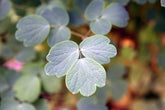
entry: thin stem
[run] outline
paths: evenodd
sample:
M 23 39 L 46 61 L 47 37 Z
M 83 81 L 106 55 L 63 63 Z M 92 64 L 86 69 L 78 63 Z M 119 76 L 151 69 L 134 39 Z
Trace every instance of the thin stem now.
M 91 32 L 90 28 L 89 30 L 85 35 L 85 36 L 89 36 Z
M 71 34 L 76 36 L 79 37 L 83 38 L 84 35 L 81 34 L 73 31 L 71 31 Z

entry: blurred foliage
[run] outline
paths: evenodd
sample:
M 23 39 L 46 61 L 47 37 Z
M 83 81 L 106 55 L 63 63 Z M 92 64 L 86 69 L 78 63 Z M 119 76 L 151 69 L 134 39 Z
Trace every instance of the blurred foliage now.
M 47 63 L 45 58 L 50 48 L 46 41 L 44 41 L 40 44 L 34 47 L 24 47 L 23 43 L 18 41 L 15 39 L 16 25 L 21 18 L 28 15 L 36 14 L 40 15 L 45 8 L 51 9 L 55 6 L 66 10 L 69 16 L 68 27 L 71 30 L 87 36 L 93 35 L 95 33 L 89 32 L 89 21 L 86 19 L 84 14 L 87 7 L 91 0 L 9 0 L 0 0 L 0 110 L 68 110 L 141 110 L 165 110 L 165 96 L 165 41 L 165 8 L 160 6 L 160 1 L 158 0 L 105 0 L 105 6 L 115 2 L 121 3 L 129 13 L 130 19 L 126 28 L 119 28 L 113 25 L 111 31 L 107 35 L 111 40 L 113 44 L 117 47 L 118 53 L 117 57 L 111 59 L 111 63 L 105 64 L 104 66 L 107 72 L 106 86 L 97 90 L 95 94 L 88 98 L 78 95 L 72 95 L 67 89 L 64 83 L 64 79 L 53 76 L 46 76 L 44 70 L 44 65 Z M 71 39 L 79 44 L 82 40 L 82 39 L 72 34 Z M 161 0 L 162 6 L 164 6 L 164 1 Z M 20 68 L 22 69 L 16 69 L 16 67 Z

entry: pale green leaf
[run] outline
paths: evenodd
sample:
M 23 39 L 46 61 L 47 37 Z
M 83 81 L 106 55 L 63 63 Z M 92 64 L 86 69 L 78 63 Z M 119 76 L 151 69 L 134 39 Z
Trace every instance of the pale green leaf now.
M 165 0 L 161 0 L 161 6 L 164 7 L 165 7 Z
M 106 106 L 104 104 L 96 103 L 95 104 L 94 100 L 92 100 L 89 98 L 85 99 L 82 99 L 78 102 L 77 107 L 78 110 L 108 110 Z
M 102 15 L 102 18 L 109 20 L 110 22 L 111 23 L 116 26 L 120 27 L 124 27 L 128 24 L 129 16 L 127 11 L 126 10 L 121 4 L 117 3 L 111 3 L 111 4 L 107 6 Z
M 126 73 L 126 69 L 124 65 L 122 64 L 115 64 L 113 65 L 108 69 L 107 74 L 108 79 L 111 80 L 112 79 L 113 80 L 122 78 L 122 76 Z
M 14 86 L 14 90 L 16 93 L 16 97 L 20 99 L 22 101 L 34 102 L 38 97 L 40 93 L 40 87 L 41 89 L 40 85 L 40 81 L 38 77 L 34 75 L 25 75 L 23 76 L 17 80 L 17 81 Z
M 24 41 L 24 45 L 27 46 L 34 46 L 39 44 L 44 41 L 47 36 L 49 33 L 50 28 L 49 24 L 43 17 L 36 15 L 29 15 L 31 16 L 27 16 L 23 18 L 18 22 L 17 27 L 18 30 L 17 30 L 15 35 L 17 40 L 22 41 Z
M 126 92 L 127 88 L 127 82 L 124 80 L 112 80 L 114 81 L 111 80 L 110 84 L 110 88 L 112 95 L 113 99 L 117 100 L 121 98 Z
M 5 91 L 6 90 L 10 87 L 4 76 L 0 75 L 0 93 Z
M 54 46 L 55 44 L 62 41 L 69 40 L 70 36 L 71 36 L 71 32 L 70 32 L 69 28 L 68 28 L 64 26 L 63 27 L 55 28 L 51 30 L 48 38 L 48 43 L 50 47 Z
M 74 94 L 78 93 L 79 91 L 82 95 L 86 96 L 89 96 L 93 94 L 96 90 L 96 86 L 101 87 L 105 86 L 106 74 L 104 69 L 100 64 L 93 60 L 87 58 L 83 58 L 78 60 L 77 61 L 66 75 L 66 85 L 69 90 Z
M 98 63 L 105 64 L 110 62 L 110 58 L 114 57 L 117 53 L 117 51 L 115 47 L 111 44 L 109 44 L 110 42 L 110 40 L 106 37 L 102 35 L 94 35 L 94 36 L 87 38 L 82 42 L 81 41 L 80 47 L 81 51 L 84 56 L 92 59 L 98 62 Z
M 98 34 L 106 34 L 111 30 L 112 26 L 111 24 L 108 20 L 104 19 L 95 19 L 97 20 L 93 21 L 90 23 L 90 27 L 93 33 Z
M 6 99 L 2 100 L 2 103 L 0 107 L 0 110 L 36 110 L 33 105 L 26 103 L 20 103 L 17 101 L 11 98 L 12 99 Z
M 42 84 L 45 91 L 50 94 L 54 93 L 59 92 L 60 88 L 61 90 L 62 84 L 61 86 L 62 82 L 61 79 L 57 78 L 54 76 L 48 76 L 44 74 L 41 76 L 41 78 Z
M 36 52 L 33 48 L 25 48 L 19 52 L 16 56 L 16 59 L 19 61 L 23 62 L 27 62 L 33 60 L 35 58 Z
M 88 20 L 94 20 L 100 17 L 102 12 L 104 8 L 104 4 L 103 0 L 93 0 L 87 7 L 85 11 L 85 15 Z
M 47 9 L 43 11 L 41 15 L 49 21 L 50 25 L 56 27 L 60 26 L 64 26 L 68 24 L 69 22 L 69 18 L 68 14 L 64 9 L 57 7 L 56 7 L 52 9 Z
M 49 110 L 49 105 L 46 99 L 41 99 L 37 100 L 34 104 L 34 105 L 36 109 L 37 110 Z
M 8 14 L 11 8 L 11 2 L 8 0 L 0 0 L 0 20 L 6 17 Z
M 55 76 L 60 77 L 64 76 L 74 63 L 75 63 L 76 59 L 78 59 L 79 55 L 79 50 L 78 46 L 75 42 L 71 41 L 65 41 L 58 43 L 52 47 L 48 55 L 47 54 L 47 59 L 49 62 L 50 63 L 46 64 L 45 70 L 47 75 L 57 75 Z

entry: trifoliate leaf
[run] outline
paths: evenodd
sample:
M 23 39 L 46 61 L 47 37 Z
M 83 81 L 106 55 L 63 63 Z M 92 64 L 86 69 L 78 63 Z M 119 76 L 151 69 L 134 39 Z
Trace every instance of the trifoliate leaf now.
M 58 78 L 54 76 L 48 76 L 44 74 L 41 76 L 41 78 L 42 84 L 45 91 L 50 94 L 57 92 L 61 89 L 62 85 L 60 84 L 62 84 L 61 79 Z
M 66 77 L 66 85 L 69 90 L 74 94 L 78 93 L 79 91 L 82 95 L 86 96 L 89 96 L 93 94 L 96 90 L 96 86 L 101 87 L 103 87 L 105 84 L 106 77 L 106 73 L 104 69 L 100 64 L 93 60 L 88 58 L 84 58 L 77 60 L 77 61 L 70 70 L 67 74 Z
M 23 76 L 19 79 L 17 81 L 14 86 L 14 90 L 16 93 L 16 97 L 18 98 L 22 101 L 34 102 L 38 97 L 40 93 L 40 87 L 41 89 L 40 85 L 40 81 L 38 77 L 34 75 L 25 75 Z
M 56 7 L 52 9 L 47 9 L 43 11 L 41 15 L 49 21 L 50 25 L 55 27 L 64 26 L 68 24 L 69 22 L 69 17 L 67 13 L 64 9 Z
M 98 34 L 106 34 L 111 30 L 112 26 L 111 24 L 108 20 L 104 19 L 95 19 L 97 20 L 93 21 L 90 23 L 90 27 L 93 33 Z
M 109 20 L 110 22 L 111 23 L 116 26 L 120 27 L 124 27 L 128 24 L 129 16 L 127 11 L 126 10 L 121 4 L 117 3 L 111 3 L 111 4 L 107 6 L 102 15 L 102 18 Z
M 82 99 L 78 102 L 77 107 L 78 110 L 108 110 L 106 106 L 103 104 L 93 102 L 95 101 L 89 98 L 86 99 Z
M 85 15 L 88 20 L 94 20 L 100 17 L 102 12 L 104 8 L 104 4 L 103 0 L 93 0 L 87 7 L 85 11 Z
M 68 28 L 64 26 L 64 27 L 55 28 L 50 31 L 50 34 L 48 38 L 48 43 L 50 47 L 51 45 L 51 47 L 57 43 L 62 41 L 69 40 L 70 36 L 71 36 L 71 32 L 70 32 L 69 28 Z
M 6 17 L 8 14 L 11 8 L 11 2 L 8 0 L 0 0 L 0 20 Z
M 26 17 L 25 17 L 20 20 L 17 25 L 17 29 L 18 29 L 15 35 L 17 40 L 24 41 L 24 45 L 27 46 L 34 46 L 41 43 L 41 42 L 45 40 L 45 39 L 49 33 L 50 28 L 49 24 L 43 17 L 35 15 L 31 15 Z
M 80 44 L 80 49 L 82 53 L 84 56 L 92 59 L 98 62 L 98 63 L 105 64 L 110 62 L 110 58 L 114 57 L 117 53 L 117 51 L 115 47 L 111 44 L 109 44 L 110 42 L 110 40 L 106 37 L 102 35 L 94 35 L 94 36 L 87 38 Z
M 40 99 L 38 100 L 34 103 L 36 110 L 49 110 L 49 105 L 46 99 Z
M 79 55 L 79 50 L 78 46 L 75 42 L 71 41 L 65 41 L 61 42 L 53 46 L 50 51 L 48 55 L 47 54 L 47 59 L 49 62 L 50 63 L 46 64 L 45 70 L 47 75 L 57 75 L 55 76 L 60 77 L 64 76 L 71 67 L 75 62 L 78 59 Z
M 161 6 L 164 7 L 165 7 L 165 0 L 161 0 Z

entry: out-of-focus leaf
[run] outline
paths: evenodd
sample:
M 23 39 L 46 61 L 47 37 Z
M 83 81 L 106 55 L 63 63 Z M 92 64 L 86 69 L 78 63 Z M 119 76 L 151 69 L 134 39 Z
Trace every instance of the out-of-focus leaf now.
M 165 7 L 165 0 L 161 0 L 161 6 L 164 7 Z
M 5 99 L 8 98 L 14 98 L 15 94 L 15 92 L 11 89 L 9 89 L 5 91 L 1 94 L 3 100 L 5 97 Z
M 52 9 L 47 9 L 43 11 L 41 15 L 49 21 L 50 25 L 56 27 L 60 26 L 64 26 L 68 24 L 69 22 L 69 18 L 68 14 L 65 10 L 61 8 L 56 7 Z
M 136 3 L 140 4 L 144 4 L 148 1 L 146 0 L 134 0 Z
M 108 69 L 107 74 L 107 78 L 111 80 L 121 78 L 126 72 L 125 66 L 123 64 L 119 64 L 117 63 L 113 65 Z
M 11 8 L 11 4 L 9 0 L 0 0 L 0 20 L 6 17 L 8 14 Z
M 16 59 L 22 62 L 27 62 L 33 60 L 35 58 L 36 52 L 33 48 L 25 48 L 19 52 L 16 56 Z
M 72 0 L 73 3 L 77 10 L 81 12 L 83 15 L 85 11 L 85 10 L 90 2 L 92 0 Z
M 115 0 L 115 2 L 117 2 L 125 6 L 126 5 L 128 4 L 130 0 Z
M 25 63 L 22 70 L 20 71 L 24 74 L 34 74 L 35 75 L 41 73 L 43 70 L 43 62 L 32 63 L 28 62 L 30 63 Z
M 34 46 L 41 43 L 42 42 L 43 42 L 49 33 L 50 27 L 49 23 L 42 17 L 37 15 L 29 15 L 31 16 L 27 16 L 23 18 L 18 22 L 17 27 L 18 30 L 17 30 L 15 35 L 17 40 L 22 41 L 24 41 L 24 45 L 27 46 Z
M 42 99 L 37 100 L 34 104 L 35 108 L 37 109 L 35 110 L 49 110 L 49 105 L 47 101 L 48 100 Z
M 78 93 L 79 91 L 82 95 L 87 96 L 89 96 L 93 94 L 96 90 L 96 86 L 101 87 L 105 86 L 106 74 L 104 68 L 98 63 L 93 60 L 86 58 L 81 58 L 83 59 L 79 59 L 66 75 L 66 85 L 69 90 L 74 94 Z
M 0 107 L 1 110 L 36 110 L 33 105 L 26 103 L 21 103 L 21 104 L 17 101 L 13 99 L 6 99 L 2 100 L 2 105 Z
M 64 41 L 62 42 L 61 42 L 53 46 L 50 51 L 48 55 L 47 56 L 47 60 L 50 62 L 46 65 L 45 70 L 47 75 L 56 75 L 58 77 L 64 76 L 71 67 L 76 61 L 77 58 L 78 60 L 79 54 L 79 50 L 78 46 L 75 42 L 71 41 Z
M 11 24 L 9 23 L 11 23 L 9 18 L 8 17 L 2 20 L 0 20 L 0 34 L 3 34 L 10 31 L 9 30 Z
M 103 0 L 93 0 L 88 6 L 85 11 L 85 15 L 88 20 L 95 20 L 100 17 L 98 16 L 101 16 L 101 14 L 104 8 L 104 4 Z
M 1 74 L 0 76 L 0 93 L 5 91 L 6 90 L 10 87 L 8 83 L 5 78 L 5 76 L 4 78 Z
M 25 75 L 23 76 L 17 80 L 17 81 L 14 86 L 14 90 L 16 93 L 16 97 L 23 101 L 32 102 L 34 102 L 38 97 L 40 93 L 40 87 L 41 89 L 40 85 L 40 81 L 38 77 L 34 75 Z
M 110 22 L 108 20 L 104 19 L 98 19 L 94 21 L 93 20 L 90 24 L 90 27 L 93 33 L 98 34 L 106 34 L 111 30 L 112 26 Z
M 70 19 L 69 24 L 75 26 L 79 26 L 85 23 L 85 20 L 84 20 L 82 15 L 78 12 L 75 10 L 69 10 L 68 14 L 69 12 L 69 19 L 70 17 L 69 21 Z M 74 1 L 78 1 L 80 0 L 76 0 Z M 87 1 L 88 0 L 86 0 L 86 1 Z
M 80 44 L 80 49 L 82 53 L 85 57 L 90 58 L 102 64 L 105 64 L 110 62 L 110 58 L 114 57 L 117 53 L 117 51 L 115 47 L 111 44 L 109 44 L 110 42 L 110 40 L 106 37 L 102 35 L 96 35 L 92 36 L 88 38 L 87 38 L 82 42 Z
M 128 59 L 129 60 L 133 59 L 136 55 L 136 50 L 135 52 L 132 48 L 128 47 L 123 47 L 121 51 L 121 57 L 124 59 Z
M 163 49 L 159 54 L 157 59 L 158 61 L 158 65 L 163 68 L 165 68 L 165 49 L 163 47 Z
M 126 73 L 125 66 L 121 64 L 116 64 L 112 65 L 108 70 L 107 73 L 107 80 L 109 81 L 108 86 L 109 90 L 111 91 L 111 95 L 113 99 L 117 100 L 121 98 L 125 93 L 127 88 L 127 83 L 123 78 L 122 80 L 122 76 Z
M 112 97 L 116 100 L 120 99 L 125 93 L 127 88 L 127 82 L 124 80 L 112 80 L 114 81 L 111 80 L 110 84 L 110 88 L 112 95 Z
M 120 27 L 124 27 L 128 24 L 129 16 L 127 11 L 126 10 L 121 4 L 117 3 L 111 3 L 111 4 L 107 6 L 105 10 L 103 11 L 102 18 L 110 20 L 109 21 L 109 22 L 116 26 Z
M 77 107 L 78 110 L 108 110 L 106 106 L 102 104 L 97 103 L 93 102 L 95 101 L 89 98 L 86 99 L 82 99 L 78 102 Z
M 45 91 L 50 94 L 54 93 L 59 92 L 60 88 L 61 90 L 62 84 L 61 79 L 58 78 L 54 76 L 48 76 L 43 73 L 43 75 L 41 77 L 42 84 Z
M 10 58 L 14 56 L 14 53 L 12 49 L 7 45 L 2 45 L 0 48 L 0 55 L 5 58 Z
M 63 27 L 55 28 L 51 30 L 48 38 L 48 43 L 50 47 L 51 45 L 51 47 L 57 43 L 62 41 L 69 40 L 70 36 L 71 36 L 71 32 L 70 32 L 69 28 L 68 28 L 64 26 Z

